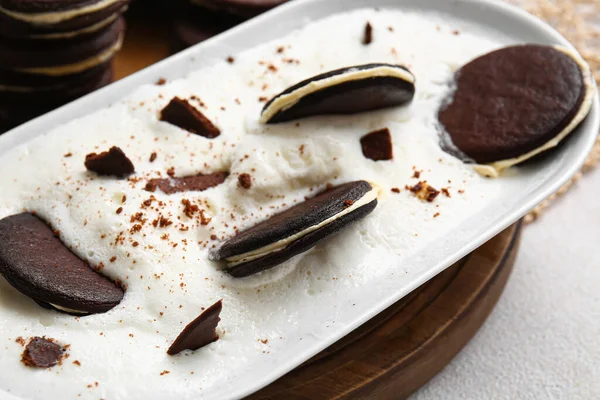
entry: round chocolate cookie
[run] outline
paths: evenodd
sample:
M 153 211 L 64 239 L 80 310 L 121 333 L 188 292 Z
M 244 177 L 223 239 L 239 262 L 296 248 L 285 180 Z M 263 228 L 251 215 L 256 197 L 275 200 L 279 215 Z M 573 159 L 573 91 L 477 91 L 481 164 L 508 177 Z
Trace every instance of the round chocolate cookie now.
M 197 5 L 202 6 L 209 9 L 227 12 L 228 13 L 248 18 L 258 15 L 271 9 L 288 1 L 289 0 L 191 0 L 191 3 Z
M 1 68 L 16 70 L 30 68 L 56 66 L 72 64 L 91 59 L 107 51 L 116 45 L 121 39 L 124 33 L 125 27 L 124 19 L 120 17 L 106 27 L 98 31 L 77 36 L 73 38 L 63 39 L 34 40 L 28 39 L 21 40 L 13 39 L 0 39 L 0 60 Z
M 111 63 L 107 62 L 91 71 L 76 75 L 65 82 L 72 82 L 73 84 L 58 85 L 50 88 L 21 92 L 0 91 L 0 133 L 5 132 L 17 126 L 87 94 L 109 84 L 112 80 L 113 73 Z
M 240 18 L 220 12 L 209 10 L 202 10 L 197 7 L 188 7 L 176 14 L 173 21 L 173 41 L 172 48 L 173 52 L 177 52 L 201 42 L 227 30 L 242 22 Z
M 86 314 L 106 312 L 118 305 L 123 298 L 124 293 L 122 289 L 107 278 L 96 272 L 64 245 L 48 225 L 31 213 L 24 213 L 7 217 L 0 221 L 0 274 L 14 287 L 22 293 L 39 303 L 43 303 L 61 311 L 74 314 Z
M 479 164 L 489 164 L 497 172 L 526 160 L 556 145 L 577 127 L 589 112 L 593 95 L 593 85 L 589 67 L 574 51 L 561 47 L 529 44 L 503 48 L 477 58 L 461 68 L 456 74 L 456 90 L 440 109 L 438 117 L 442 127 L 454 146 L 469 159 Z M 495 175 L 487 170 L 486 175 Z
M 113 72 L 112 67 L 110 62 L 106 62 L 86 72 L 67 77 L 61 82 L 52 86 L 20 87 L 21 90 L 3 90 L 0 83 L 0 108 L 9 108 L 22 107 L 39 108 L 49 110 L 69 102 L 109 84 L 112 80 Z
M 56 35 L 65 34 L 69 36 L 98 28 L 113 20 L 127 8 L 128 0 L 114 0 L 66 1 L 55 0 L 30 2 L 29 1 L 3 1 L 0 5 L 0 35 L 12 38 L 20 38 L 43 37 L 47 35 Z

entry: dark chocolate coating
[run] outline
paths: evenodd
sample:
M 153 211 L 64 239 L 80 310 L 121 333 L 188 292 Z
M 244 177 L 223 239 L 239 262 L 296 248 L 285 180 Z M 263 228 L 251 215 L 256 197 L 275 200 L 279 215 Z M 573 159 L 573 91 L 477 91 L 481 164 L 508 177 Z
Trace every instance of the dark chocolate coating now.
M 348 227 L 353 223 L 363 218 L 373 211 L 378 203 L 377 199 L 361 207 L 306 235 L 295 241 L 282 250 L 271 253 L 261 258 L 246 262 L 227 269 L 226 271 L 234 277 L 245 277 L 274 267 L 288 260 L 294 256 L 307 251 L 313 247 L 319 242 L 336 234 Z
M 0 61 L 3 69 L 11 69 L 58 66 L 76 63 L 92 58 L 106 51 L 114 45 L 124 33 L 125 27 L 124 19 L 120 17 L 111 24 L 93 33 L 80 35 L 73 38 L 65 39 L 32 40 L 0 39 Z
M 573 119 L 580 109 L 587 90 L 580 67 L 572 57 L 550 46 L 532 45 L 520 45 L 501 49 L 482 56 L 462 67 L 456 74 L 456 89 L 452 99 L 440 109 L 438 117 L 441 124 L 452 140 L 453 144 L 465 155 L 479 163 L 487 163 L 519 157 L 542 146 L 561 132 Z
M 85 14 L 66 20 L 57 23 L 45 24 L 33 24 L 20 20 L 14 19 L 7 15 L 0 12 L 0 35 L 9 38 L 27 38 L 33 35 L 70 32 L 77 31 L 101 22 L 112 16 L 116 13 L 124 12 L 130 0 L 121 0 L 103 9 Z
M 124 294 L 123 290 L 110 280 L 96 272 L 69 250 L 43 221 L 28 212 L 0 219 L 0 272 L 9 283 L 25 295 L 39 302 L 55 304 L 59 306 L 88 313 L 102 313 L 108 311 L 120 303 Z
M 219 337 L 215 330 L 220 320 L 219 316 L 222 309 L 222 300 L 219 301 L 207 309 L 198 317 L 184 328 L 167 351 L 167 354 L 174 355 L 185 350 L 196 350 L 209 344 L 219 339 Z
M 411 101 L 415 92 L 415 85 L 402 79 L 383 76 L 385 77 L 373 77 L 357 80 L 348 81 L 337 85 L 321 89 L 302 98 L 295 104 L 286 110 L 280 110 L 266 123 L 279 123 L 312 116 L 334 114 L 352 114 L 390 107 L 403 105 Z M 397 65 L 381 64 L 369 64 L 360 66 L 338 69 L 305 80 L 289 88 L 273 98 L 263 107 L 263 113 L 277 98 L 291 93 L 313 82 L 327 79 L 337 75 L 342 75 L 356 69 L 363 70 L 374 69 L 383 66 L 402 69 L 410 72 L 405 68 Z

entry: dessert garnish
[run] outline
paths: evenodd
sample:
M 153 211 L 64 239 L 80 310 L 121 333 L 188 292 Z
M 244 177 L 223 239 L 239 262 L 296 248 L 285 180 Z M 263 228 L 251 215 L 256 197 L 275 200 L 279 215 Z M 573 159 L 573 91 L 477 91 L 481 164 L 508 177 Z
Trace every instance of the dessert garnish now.
M 307 251 L 321 241 L 339 232 L 372 212 L 377 207 L 379 190 L 365 181 L 356 181 L 337 186 L 290 208 L 240 233 L 226 241 L 219 247 L 209 252 L 209 259 L 216 261 L 224 260 L 226 264 L 225 270 L 234 277 L 245 277 L 274 267 L 298 254 Z
M 415 92 L 415 79 L 411 72 L 403 66 L 383 63 L 362 65 L 339 69 L 318 75 L 303 81 L 287 89 L 270 100 L 262 110 L 260 122 L 266 124 L 284 122 L 306 117 L 330 114 L 352 114 L 389 107 L 403 105 L 411 101 Z
M 430 202 L 434 201 L 440 193 L 440 191 L 431 186 L 425 181 L 421 181 L 413 186 L 406 186 L 407 191 L 408 190 L 422 200 Z
M 219 316 L 222 309 L 222 299 L 207 309 L 199 316 L 185 327 L 166 352 L 170 355 L 175 355 L 185 350 L 196 350 L 218 340 L 219 336 L 216 332 L 216 328 L 220 320 Z
M 215 172 L 217 173 L 205 174 L 199 174 L 190 176 L 180 177 L 175 176 L 168 178 L 157 178 L 149 180 L 145 187 L 145 191 L 154 192 L 158 189 L 168 195 L 176 193 L 192 191 L 203 191 L 213 187 L 215 187 L 223 183 L 230 174 L 227 172 Z
M 238 176 L 238 186 L 244 189 L 250 189 L 252 185 L 252 176 L 247 173 L 243 173 Z
M 368 45 L 372 43 L 373 39 L 373 30 L 372 26 L 368 21 L 365 26 L 363 39 L 362 43 L 365 45 Z
M 389 160 L 393 159 L 393 146 L 390 132 L 388 128 L 384 128 L 369 133 L 363 136 L 360 141 L 363 154 L 366 158 L 376 161 Z
M 120 178 L 130 175 L 135 171 L 133 164 L 125 154 L 119 147 L 113 146 L 109 150 L 99 154 L 91 153 L 86 156 L 85 162 L 85 166 L 88 170 L 104 176 L 114 176 Z
M 174 97 L 164 109 L 160 113 L 160 120 L 171 124 L 195 134 L 211 139 L 220 136 L 220 130 L 205 116 L 196 108 L 190 104 L 187 100 L 178 97 Z
M 21 360 L 25 366 L 37 368 L 48 368 L 53 366 L 60 362 L 66 350 L 64 347 L 56 343 L 56 341 L 42 337 L 33 337 L 28 342 L 22 355 Z
M 594 91 L 594 87 L 589 66 L 572 50 L 562 47 L 527 44 L 503 48 L 479 57 L 462 67 L 456 74 L 456 89 L 439 111 L 439 121 L 452 143 L 467 159 L 479 164 L 475 169 L 482 175 L 497 176 L 502 170 L 523 162 L 558 145 L 574 130 L 590 111 Z
M 96 272 L 67 248 L 48 225 L 31 213 L 23 213 L 3 218 L 0 222 L 0 272 L 9 283 L 22 293 L 34 300 L 42 306 L 71 314 L 82 315 L 107 312 L 120 303 L 124 295 L 123 290 L 107 278 Z

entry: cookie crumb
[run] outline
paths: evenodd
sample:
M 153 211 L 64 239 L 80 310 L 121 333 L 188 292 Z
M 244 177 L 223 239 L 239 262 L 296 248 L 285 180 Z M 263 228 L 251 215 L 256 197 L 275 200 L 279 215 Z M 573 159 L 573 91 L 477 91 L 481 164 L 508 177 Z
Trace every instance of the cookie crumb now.
M 242 188 L 246 189 L 250 189 L 252 185 L 252 178 L 250 174 L 246 173 L 243 173 L 239 175 L 238 180 L 238 185 Z

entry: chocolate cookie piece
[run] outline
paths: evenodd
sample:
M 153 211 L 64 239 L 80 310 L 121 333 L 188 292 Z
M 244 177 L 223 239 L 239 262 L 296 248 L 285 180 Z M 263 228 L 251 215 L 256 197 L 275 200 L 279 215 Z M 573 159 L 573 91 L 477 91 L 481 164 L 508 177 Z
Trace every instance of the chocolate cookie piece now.
M 263 109 L 260 122 L 265 124 L 284 122 L 306 117 L 328 114 L 352 114 L 389 107 L 403 105 L 411 101 L 415 92 L 415 78 L 409 70 L 399 65 L 383 64 L 368 64 L 359 66 L 344 68 L 321 74 L 303 81 L 289 88 L 276 96 L 267 103 Z
M 216 332 L 216 328 L 220 320 L 219 316 L 222 309 L 222 300 L 219 301 L 207 309 L 198 317 L 184 328 L 166 352 L 170 355 L 175 355 L 185 350 L 196 350 L 218 340 L 219 336 Z
M 195 134 L 211 139 L 220 136 L 220 130 L 206 117 L 196 108 L 187 101 L 178 97 L 174 97 L 164 109 L 160 112 L 160 120 L 171 124 Z
M 124 19 L 120 17 L 104 28 L 94 32 L 66 39 L 62 38 L 42 40 L 34 39 L 17 40 L 8 38 L 0 40 L 0 62 L 3 69 L 20 70 L 43 67 L 59 66 L 73 64 L 94 58 L 108 51 L 120 41 L 124 33 L 125 27 Z
M 191 0 L 191 3 L 208 9 L 220 11 L 246 18 L 250 18 L 267 11 L 288 1 L 289 0 Z
M 58 364 L 64 354 L 65 349 L 54 341 L 47 339 L 44 337 L 33 337 L 27 344 L 22 356 L 21 361 L 25 366 L 37 368 L 48 368 Z
M 199 174 L 191 176 L 181 177 L 161 178 L 151 179 L 144 189 L 150 192 L 155 192 L 157 188 L 168 195 L 176 193 L 192 191 L 203 191 L 219 185 L 223 183 L 230 174 L 227 172 L 215 172 L 217 173 L 205 174 Z
M 467 157 L 479 164 L 489 164 L 492 170 L 499 171 L 522 162 L 558 144 L 583 120 L 590 110 L 594 90 L 589 68 L 581 58 L 571 50 L 562 47 L 528 44 L 503 48 L 477 58 L 461 68 L 456 74 L 456 90 L 442 107 L 438 115 L 441 126 L 455 147 Z
M 107 312 L 120 303 L 124 295 L 123 290 L 108 279 L 93 270 L 66 247 L 54 234 L 51 228 L 38 218 L 30 213 L 24 213 L 0 219 L 0 272 L 9 283 L 22 293 L 38 302 L 46 304 L 60 311 L 75 314 L 87 314 Z
M 378 190 L 366 181 L 356 181 L 334 187 L 262 222 L 238 234 L 225 242 L 219 247 L 209 252 L 209 259 L 217 261 L 224 260 L 226 264 L 226 271 L 236 277 L 245 277 L 272 268 L 296 255 L 306 251 L 313 247 L 319 242 L 337 233 L 372 212 L 377 205 Z
M 121 149 L 119 147 L 113 146 L 107 151 L 99 154 L 91 153 L 87 155 L 84 164 L 88 170 L 104 176 L 114 176 L 120 178 L 127 176 L 135 172 L 134 165 Z
M 360 141 L 363 154 L 365 157 L 374 161 L 389 160 L 393 159 L 393 147 L 391 134 L 388 128 L 384 128 L 376 131 L 371 132 L 363 136 Z

